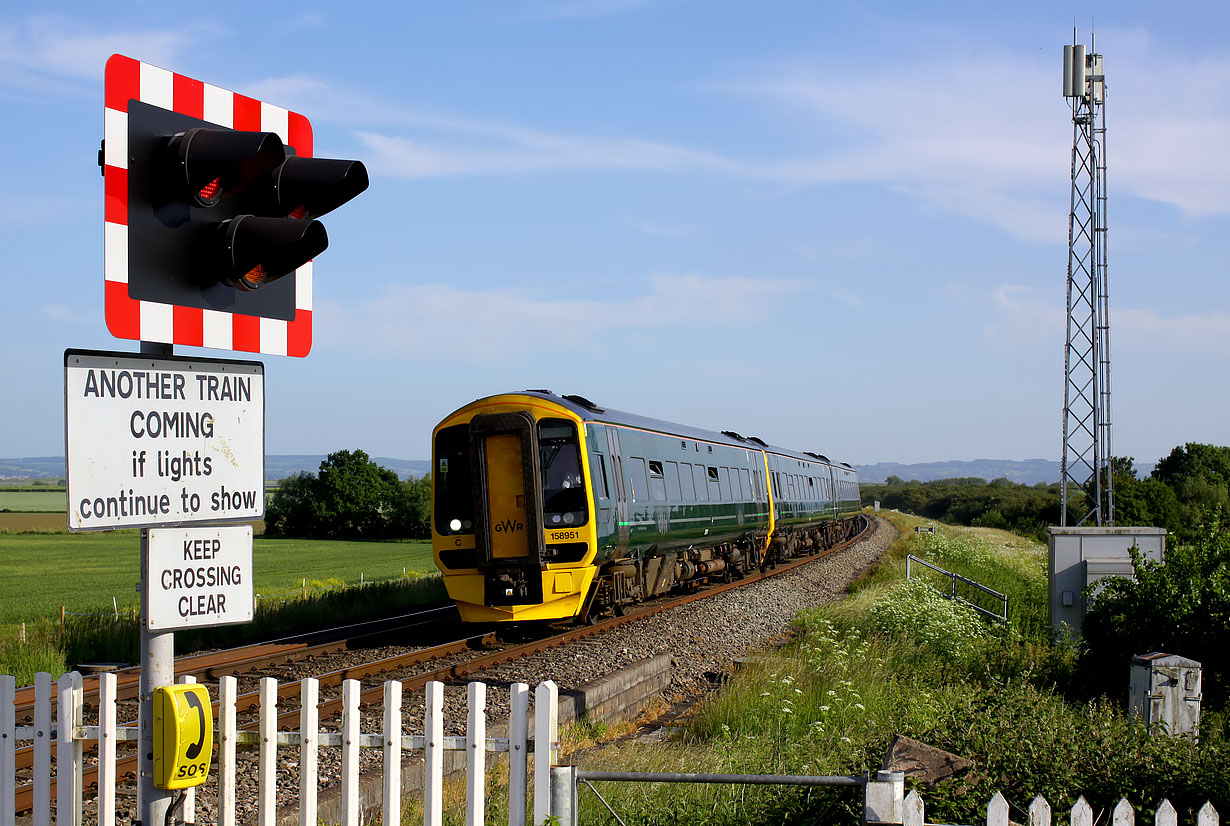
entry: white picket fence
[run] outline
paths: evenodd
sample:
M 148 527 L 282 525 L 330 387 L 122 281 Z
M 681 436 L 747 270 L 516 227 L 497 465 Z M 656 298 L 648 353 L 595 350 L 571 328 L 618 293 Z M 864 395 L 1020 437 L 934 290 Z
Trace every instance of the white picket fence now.
M 903 799 L 902 826 L 926 826 L 924 811 L 924 801 L 917 791 L 912 791 Z M 988 805 L 986 822 L 987 826 L 1010 826 L 1009 803 L 1000 792 L 996 792 Z M 1052 810 L 1050 804 L 1040 795 L 1034 798 L 1027 810 L 1027 826 L 1052 826 Z M 1107 822 L 1100 816 L 1096 817 L 1090 804 L 1081 795 L 1070 811 L 1070 826 L 1092 826 L 1096 823 Z M 1135 826 L 1135 810 L 1126 799 L 1121 799 L 1113 809 L 1108 826 Z M 1178 818 L 1176 810 L 1168 800 L 1163 799 L 1154 816 L 1154 826 L 1178 826 Z M 1206 802 L 1197 813 L 1195 826 L 1219 826 L 1219 815 L 1212 805 Z
M 320 731 L 318 716 L 319 684 L 314 678 L 301 681 L 300 731 L 277 731 L 277 680 L 267 677 L 260 681 L 259 730 L 238 732 L 236 714 L 237 682 L 233 676 L 220 679 L 217 727 L 217 826 L 236 826 L 236 746 L 255 745 L 258 749 L 258 826 L 276 826 L 277 748 L 297 748 L 300 765 L 299 824 L 318 826 L 318 749 L 341 747 L 341 821 L 344 826 L 360 826 L 360 748 L 383 749 L 383 823 L 401 823 L 402 752 L 417 751 L 424 753 L 423 801 L 425 826 L 442 824 L 445 751 L 466 752 L 466 824 L 484 824 L 487 755 L 507 752 L 509 760 L 509 826 L 526 826 L 529 752 L 534 751 L 533 823 L 542 823 L 549 817 L 551 764 L 558 755 L 558 691 L 554 681 L 541 682 L 534 691 L 533 737 L 530 736 L 529 685 L 512 684 L 507 738 L 487 738 L 485 683 L 469 683 L 466 736 L 444 736 L 444 683 L 430 682 L 425 689 L 424 735 L 402 735 L 402 683 L 393 680 L 384 684 L 382 733 L 360 734 L 360 682 L 348 679 L 342 685 L 343 712 L 339 732 Z M 14 677 L 0 674 L 0 826 L 15 826 L 15 755 L 18 742 L 33 742 L 34 826 L 51 826 L 55 809 L 57 826 L 82 826 L 84 743 L 98 742 L 97 826 L 116 826 L 116 743 L 140 740 L 136 726 L 117 726 L 115 674 L 101 674 L 98 725 L 82 726 L 84 693 L 80 674 L 73 672 L 53 683 L 51 674 L 36 675 L 36 702 L 33 726 L 16 726 Z M 177 818 L 187 823 L 196 822 L 194 789 L 189 791 Z M 58 695 L 56 720 L 52 715 L 52 690 Z M 55 773 L 50 749 L 54 739 L 57 753 Z M 52 777 L 56 779 L 54 807 L 51 792 Z M 532 748 L 533 743 L 548 744 L 547 748 Z

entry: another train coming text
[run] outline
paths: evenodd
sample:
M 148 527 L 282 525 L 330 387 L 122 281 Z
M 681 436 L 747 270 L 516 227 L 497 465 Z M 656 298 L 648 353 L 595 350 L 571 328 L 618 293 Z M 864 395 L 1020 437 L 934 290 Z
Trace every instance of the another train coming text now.
M 781 449 L 733 432 L 716 433 L 598 407 L 585 398 L 537 390 L 481 398 L 452 413 L 434 429 L 432 529 L 435 560 L 463 620 L 474 622 L 525 622 L 574 618 L 582 622 L 673 590 L 692 588 L 711 580 L 737 578 L 795 556 L 824 550 L 854 535 L 860 503 L 856 471 L 821 454 Z

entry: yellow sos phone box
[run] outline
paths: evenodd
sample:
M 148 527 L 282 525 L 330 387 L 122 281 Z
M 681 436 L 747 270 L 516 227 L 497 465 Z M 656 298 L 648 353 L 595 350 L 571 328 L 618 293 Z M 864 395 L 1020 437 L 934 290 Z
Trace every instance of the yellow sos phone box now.
M 213 718 L 210 698 L 205 687 L 193 683 L 155 688 L 153 695 L 153 726 L 154 748 L 153 764 L 154 786 L 163 789 L 182 789 L 203 784 L 207 778 L 212 759 L 213 735 Z

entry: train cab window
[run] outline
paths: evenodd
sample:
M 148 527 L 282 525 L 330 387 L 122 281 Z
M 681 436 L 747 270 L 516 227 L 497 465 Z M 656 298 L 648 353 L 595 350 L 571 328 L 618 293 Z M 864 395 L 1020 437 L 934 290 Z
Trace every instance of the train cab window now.
M 644 502 L 649 501 L 649 491 L 646 472 L 646 464 L 644 458 L 630 457 L 628 464 L 628 478 L 631 489 L 631 502 Z
M 732 493 L 729 468 L 723 467 L 719 469 L 719 474 L 721 490 L 721 495 L 723 500 L 732 501 L 736 497 L 732 497 Z
M 648 464 L 649 474 L 649 489 L 652 501 L 664 501 L 666 498 L 666 488 L 662 462 L 650 460 Z
M 679 480 L 681 487 L 682 501 L 687 502 L 692 502 L 696 501 L 693 474 L 693 465 L 690 463 L 680 463 L 680 471 Z
M 701 502 L 705 502 L 709 500 L 707 484 L 704 465 L 693 465 L 695 486 L 697 500 Z
M 577 433 L 574 425 L 567 420 L 549 418 L 538 421 L 538 435 L 543 493 L 543 516 L 546 527 L 584 524 L 588 518 L 587 492 L 583 478 Z
M 682 500 L 680 485 L 679 467 L 677 462 L 667 461 L 664 465 L 666 488 L 666 494 L 668 500 L 677 502 Z
M 718 479 L 718 471 L 716 467 L 711 466 L 707 468 L 707 480 L 709 499 L 712 501 L 721 501 L 722 497 Z
M 435 491 L 435 519 L 437 532 L 442 535 L 473 533 L 473 503 L 471 491 L 470 453 L 469 444 L 469 424 L 462 424 L 441 429 L 436 435 L 434 455 L 433 480 Z

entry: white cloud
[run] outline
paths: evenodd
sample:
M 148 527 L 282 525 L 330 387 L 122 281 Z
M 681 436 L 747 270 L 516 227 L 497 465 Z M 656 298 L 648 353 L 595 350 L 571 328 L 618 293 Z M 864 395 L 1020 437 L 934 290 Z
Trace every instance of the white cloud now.
M 1150 308 L 1118 308 L 1110 307 L 1110 333 L 1112 352 L 1121 354 L 1138 353 L 1153 357 L 1198 356 L 1208 359 L 1218 359 L 1230 356 L 1230 313 L 1218 312 L 1165 316 Z M 987 296 L 996 318 L 985 327 L 986 336 L 1003 344 L 1034 345 L 1050 342 L 1061 348 L 1065 337 L 1066 310 L 1061 293 L 1026 286 L 1001 284 Z
M 530 290 L 514 289 L 466 290 L 443 284 L 390 287 L 377 299 L 356 304 L 321 302 L 319 337 L 338 349 L 383 352 L 409 359 L 469 363 L 508 363 L 528 354 L 598 352 L 617 344 L 620 336 L 653 332 L 659 345 L 671 335 L 701 324 L 706 335 L 726 324 L 761 320 L 782 297 L 804 286 L 793 280 L 734 277 L 707 277 L 691 274 L 660 274 L 652 276 L 642 294 L 609 301 L 580 298 L 543 297 Z
M 136 28 L 103 31 L 89 28 L 64 15 L 33 16 L 19 22 L 0 23 L 0 86 L 35 94 L 58 93 L 66 94 L 92 92 L 100 82 L 107 58 L 114 53 L 130 54 L 155 65 L 172 66 L 184 49 L 213 28 L 208 26 L 197 25 L 178 26 L 174 29 Z
M 41 311 L 44 316 L 53 320 L 75 324 L 96 324 L 98 317 L 96 313 L 84 313 L 77 309 L 65 304 L 46 304 L 41 307 Z

